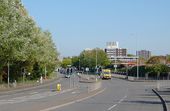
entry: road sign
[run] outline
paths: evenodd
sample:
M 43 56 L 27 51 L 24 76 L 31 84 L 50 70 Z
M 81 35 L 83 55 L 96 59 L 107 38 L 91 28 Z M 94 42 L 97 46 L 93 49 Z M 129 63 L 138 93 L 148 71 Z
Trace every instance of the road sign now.
M 117 65 L 114 65 L 115 68 L 117 68 Z
M 88 72 L 89 70 L 88 66 L 85 70 Z

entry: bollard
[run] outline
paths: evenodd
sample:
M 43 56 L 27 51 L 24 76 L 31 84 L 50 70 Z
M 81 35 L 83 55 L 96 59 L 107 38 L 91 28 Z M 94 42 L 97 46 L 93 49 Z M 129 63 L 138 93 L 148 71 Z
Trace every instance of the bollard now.
M 61 91 L 61 84 L 57 84 L 57 91 Z
M 96 78 L 96 83 L 98 80 L 96 76 Z

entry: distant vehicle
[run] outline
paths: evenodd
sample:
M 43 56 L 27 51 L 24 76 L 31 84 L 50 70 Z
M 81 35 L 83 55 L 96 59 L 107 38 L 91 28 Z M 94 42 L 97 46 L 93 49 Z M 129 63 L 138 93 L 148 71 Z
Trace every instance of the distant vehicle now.
M 66 74 L 65 77 L 66 78 L 70 78 L 70 74 Z
M 104 79 L 111 79 L 112 75 L 111 77 L 111 70 L 109 69 L 102 69 L 101 78 Z

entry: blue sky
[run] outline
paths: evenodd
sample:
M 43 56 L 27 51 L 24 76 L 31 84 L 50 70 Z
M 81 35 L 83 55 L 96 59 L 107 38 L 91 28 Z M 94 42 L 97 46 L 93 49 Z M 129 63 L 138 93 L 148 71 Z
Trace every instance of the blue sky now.
M 86 48 L 96 48 L 94 47 L 105 48 L 106 46 L 106 42 L 111 41 L 118 41 L 121 48 L 127 48 L 129 53 L 135 54 L 135 50 L 139 50 L 144 49 L 151 50 L 153 55 L 161 55 L 170 54 L 170 45 L 169 47 L 170 39 L 170 0 L 21 0 L 29 13 L 40 27 L 45 30 L 49 30 L 53 35 L 53 39 L 59 51 L 62 56 L 68 56 L 79 55 L 80 52 Z

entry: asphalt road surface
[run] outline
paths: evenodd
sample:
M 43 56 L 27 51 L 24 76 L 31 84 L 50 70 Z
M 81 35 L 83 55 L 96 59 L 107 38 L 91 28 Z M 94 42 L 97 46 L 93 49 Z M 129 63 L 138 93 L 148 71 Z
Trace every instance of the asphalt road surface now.
M 52 110 L 53 111 L 162 111 L 162 106 L 157 96 L 151 92 L 151 88 L 156 84 L 153 82 L 130 82 L 123 80 L 117 79 L 114 79 L 110 80 L 104 80 L 103 83 L 103 88 L 105 88 L 105 90 L 101 93 L 93 97 L 83 101 L 74 103 L 74 104 L 59 108 Z
M 53 85 L 43 87 L 32 90 L 17 93 L 2 95 L 0 97 L 0 111 L 162 111 L 162 106 L 157 96 L 151 92 L 151 88 L 156 84 L 153 82 L 131 82 L 119 79 L 106 80 L 102 80 L 102 86 L 99 90 L 89 91 L 89 87 L 93 85 L 93 83 L 79 83 L 77 77 L 71 77 L 71 79 L 67 78 L 63 78 L 60 80 L 53 83 Z M 61 83 L 63 87 L 63 88 L 61 92 L 57 92 L 55 91 L 56 83 Z M 166 99 L 168 100 L 170 96 L 166 95 Z

